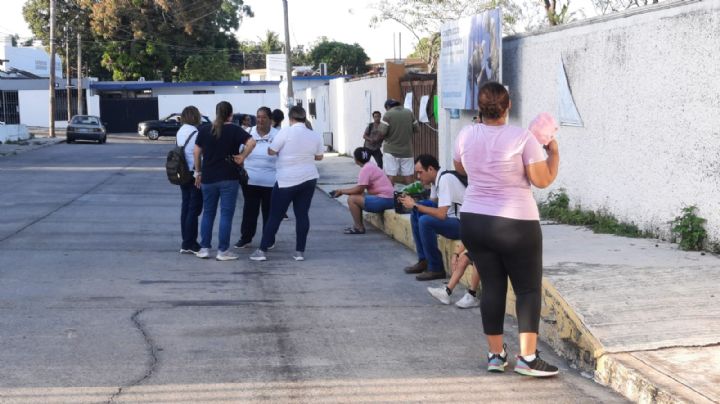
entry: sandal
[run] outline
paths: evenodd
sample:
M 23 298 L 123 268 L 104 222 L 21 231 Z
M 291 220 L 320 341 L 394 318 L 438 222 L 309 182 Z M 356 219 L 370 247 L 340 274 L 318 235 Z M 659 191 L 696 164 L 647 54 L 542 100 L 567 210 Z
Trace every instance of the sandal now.
M 365 230 L 361 230 L 353 227 L 351 228 L 347 228 L 344 230 L 344 234 L 365 234 Z

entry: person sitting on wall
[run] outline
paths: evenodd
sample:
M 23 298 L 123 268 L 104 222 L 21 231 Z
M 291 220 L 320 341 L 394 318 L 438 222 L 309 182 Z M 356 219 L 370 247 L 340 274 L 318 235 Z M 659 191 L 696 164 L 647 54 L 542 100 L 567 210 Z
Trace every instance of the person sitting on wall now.
M 437 234 L 441 235 L 449 239 L 455 240 L 460 239 L 460 221 L 458 213 L 463 201 L 466 187 L 457 171 L 440 171 L 438 160 L 434 156 L 427 154 L 422 154 L 415 159 L 415 170 L 417 178 L 426 186 L 430 186 L 431 191 L 430 200 L 416 201 L 410 196 L 401 196 L 400 201 L 406 209 L 412 209 L 411 218 L 411 225 L 418 258 L 418 262 L 411 266 L 404 268 L 405 273 L 412 274 L 417 274 L 416 281 L 426 281 L 445 278 L 445 272 L 441 254 L 437 244 Z
M 476 294 L 480 280 L 479 275 L 474 265 L 471 261 L 464 246 L 460 243 L 456 247 L 451 260 L 452 270 L 451 278 L 447 285 L 443 287 L 428 287 L 427 289 L 430 294 L 439 301 L 444 304 L 450 304 L 450 296 L 464 274 L 468 266 L 472 264 L 472 274 L 469 288 L 464 296 L 454 304 L 459 308 L 471 308 L 480 306 L 480 301 Z
M 354 222 L 353 226 L 345 229 L 344 234 L 365 234 L 365 228 L 363 222 L 363 210 L 369 212 L 378 213 L 388 209 L 392 209 L 394 205 L 393 192 L 393 185 L 381 169 L 377 166 L 373 164 L 368 164 L 372 155 L 372 151 L 364 147 L 359 147 L 354 150 L 354 159 L 356 164 L 361 167 L 358 177 L 358 183 L 354 187 L 345 189 L 339 189 L 331 191 L 330 195 L 335 198 L 344 195 L 348 195 L 348 206 Z

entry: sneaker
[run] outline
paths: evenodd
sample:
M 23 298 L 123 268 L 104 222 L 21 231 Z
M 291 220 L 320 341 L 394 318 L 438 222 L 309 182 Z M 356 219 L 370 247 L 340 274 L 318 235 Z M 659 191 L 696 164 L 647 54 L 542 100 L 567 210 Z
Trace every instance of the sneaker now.
M 293 259 L 296 261 L 304 261 L 304 253 L 300 251 L 296 251 L 293 255 Z
M 219 251 L 216 255 L 216 260 L 221 261 L 225 261 L 236 260 L 240 257 L 238 255 L 228 250 L 224 251 Z
M 275 243 L 273 244 L 267 248 L 269 249 L 267 250 L 271 250 L 275 248 L 276 244 Z
M 504 372 L 505 368 L 508 364 L 507 359 L 507 353 L 503 354 L 505 355 L 500 354 L 496 354 L 488 353 L 488 371 L 491 372 L 500 373 Z M 504 352 L 507 345 L 503 344 L 503 350 Z
M 539 357 L 539 351 L 536 351 L 536 356 L 534 360 L 528 362 L 521 356 L 517 354 L 516 363 L 514 370 L 517 373 L 524 375 L 536 377 L 550 377 L 558 374 L 559 372 L 558 368 L 546 362 Z
M 454 304 L 459 308 L 464 309 L 478 307 L 480 306 L 480 299 L 466 292 L 466 294 L 459 300 Z
M 258 249 L 250 255 L 249 259 L 255 261 L 263 261 L 267 260 L 265 253 L 262 250 Z
M 448 295 L 445 287 L 438 287 L 434 288 L 432 287 L 428 287 L 427 290 L 431 295 L 443 304 L 447 305 L 450 304 L 450 295 Z
M 244 242 L 241 240 L 238 241 L 238 242 L 234 244 L 234 248 L 242 249 L 243 248 L 249 248 L 250 246 L 250 242 Z
M 182 248 L 178 251 L 182 254 L 197 254 L 199 251 L 199 249 L 187 248 Z
M 195 252 L 196 257 L 204 259 L 209 257 L 209 253 L 210 249 L 208 248 L 201 248 L 196 254 Z

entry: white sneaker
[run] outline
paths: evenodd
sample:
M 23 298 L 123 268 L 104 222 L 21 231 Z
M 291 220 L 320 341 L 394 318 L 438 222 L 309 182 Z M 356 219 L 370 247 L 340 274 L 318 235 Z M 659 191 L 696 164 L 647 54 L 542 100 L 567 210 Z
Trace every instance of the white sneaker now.
M 262 250 L 258 249 L 256 251 L 252 253 L 249 257 L 250 260 L 257 261 L 263 261 L 267 260 L 267 258 L 265 254 Z
M 466 293 L 462 298 L 455 303 L 456 307 L 464 309 L 469 308 L 479 307 L 480 305 L 480 301 L 481 300 L 474 296 L 473 297 L 470 293 Z
M 296 261 L 304 261 L 304 253 L 299 251 L 296 251 L 293 255 L 293 259 Z
M 196 257 L 204 259 L 209 257 L 209 248 L 201 248 L 196 254 L 195 252 Z
M 238 255 L 228 250 L 224 251 L 219 251 L 216 255 L 216 260 L 221 261 L 225 261 L 236 260 L 240 257 Z
M 450 295 L 448 295 L 445 287 L 438 287 L 434 288 L 432 287 L 428 287 L 427 290 L 431 295 L 443 304 L 447 305 L 450 304 Z

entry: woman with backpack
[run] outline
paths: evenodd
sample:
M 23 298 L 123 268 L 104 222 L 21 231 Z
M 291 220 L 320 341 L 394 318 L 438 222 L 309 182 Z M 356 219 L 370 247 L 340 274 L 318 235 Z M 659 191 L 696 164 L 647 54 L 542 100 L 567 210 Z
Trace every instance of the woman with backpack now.
M 256 144 L 255 140 L 246 132 L 232 122 L 233 109 L 230 103 L 223 101 L 216 105 L 216 117 L 212 124 L 207 124 L 200 127 L 194 150 L 195 174 L 195 185 L 202 188 L 204 210 L 201 225 L 201 250 L 195 255 L 200 258 L 208 258 L 212 240 L 213 225 L 217 211 L 218 203 L 220 204 L 219 241 L 216 259 L 220 261 L 237 260 L 238 256 L 229 250 L 232 221 L 236 206 L 240 178 L 238 168 L 252 151 Z M 238 155 L 239 147 L 245 145 L 242 152 Z
M 186 183 L 180 184 L 182 198 L 180 219 L 181 227 L 182 243 L 180 251 L 181 254 L 195 254 L 199 252 L 201 247 L 197 241 L 198 231 L 198 219 L 202 211 L 203 202 L 201 189 L 195 186 L 195 179 L 193 176 L 192 180 Z M 183 124 L 177 133 L 176 140 L 176 146 L 183 147 L 186 162 L 190 173 L 194 172 L 194 165 L 193 152 L 198 131 L 197 127 L 201 121 L 201 115 L 198 109 L 194 106 L 188 106 L 183 109 L 180 119 Z

